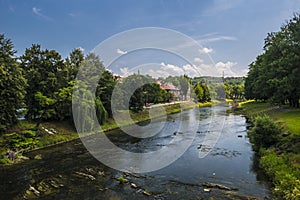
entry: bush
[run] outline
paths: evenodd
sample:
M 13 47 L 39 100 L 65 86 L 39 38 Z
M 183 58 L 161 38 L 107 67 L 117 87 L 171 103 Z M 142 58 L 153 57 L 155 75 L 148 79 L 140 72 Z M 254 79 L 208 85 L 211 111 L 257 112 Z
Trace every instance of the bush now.
M 263 155 L 262 156 L 259 163 L 260 166 L 265 172 L 274 184 L 274 193 L 278 199 L 287 199 L 291 200 L 295 199 L 295 200 L 300 198 L 300 185 L 299 172 L 295 167 L 291 166 L 287 159 L 283 156 L 278 156 L 275 152 L 271 151 L 261 151 L 259 152 Z
M 254 127 L 249 131 L 249 136 L 250 140 L 253 145 L 253 151 L 257 151 L 261 148 L 267 148 L 275 144 L 279 141 L 281 130 L 281 129 L 270 117 L 266 116 L 257 116 L 255 119 L 254 123 Z

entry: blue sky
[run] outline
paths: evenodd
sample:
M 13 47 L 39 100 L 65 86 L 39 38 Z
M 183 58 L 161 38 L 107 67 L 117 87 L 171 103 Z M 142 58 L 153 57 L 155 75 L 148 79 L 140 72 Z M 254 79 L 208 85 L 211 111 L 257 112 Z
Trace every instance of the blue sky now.
M 85 53 L 89 52 L 101 42 L 113 35 L 133 28 L 148 27 L 161 27 L 176 30 L 198 41 L 202 46 L 204 51 L 209 53 L 214 62 L 215 66 L 220 68 L 219 73 L 224 70 L 226 75 L 244 75 L 250 63 L 255 60 L 256 56 L 262 52 L 263 42 L 268 32 L 279 30 L 280 26 L 296 12 L 300 12 L 300 0 L 254 0 L 250 1 L 242 0 L 143 0 L 112 0 L 108 1 L 92 0 L 14 0 L 0 0 L 0 33 L 4 33 L 6 37 L 11 38 L 19 55 L 23 53 L 25 49 L 36 43 L 41 44 L 42 48 L 55 49 L 65 58 L 73 49 L 79 47 L 83 48 Z

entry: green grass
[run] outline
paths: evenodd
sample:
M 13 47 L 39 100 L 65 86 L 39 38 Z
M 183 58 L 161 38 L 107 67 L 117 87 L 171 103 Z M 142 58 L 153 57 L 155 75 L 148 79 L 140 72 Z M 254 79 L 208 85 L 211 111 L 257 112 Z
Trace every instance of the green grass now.
M 261 102 L 249 101 L 247 102 L 243 102 L 238 105 L 243 109 L 243 110 L 246 115 L 251 118 L 253 118 L 260 115 L 268 115 L 271 117 L 283 126 L 285 130 L 286 131 L 296 135 L 300 135 L 300 109 L 293 108 L 287 107 L 282 107 L 276 106 L 266 102 Z
M 299 135 L 300 137 L 300 110 L 298 109 L 294 109 L 290 110 L 287 110 L 277 113 L 272 114 L 272 116 L 280 122 L 282 122 L 286 130 L 290 132 L 295 135 Z
M 239 104 L 245 114 L 253 121 L 257 116 L 268 115 L 282 127 L 282 132 L 292 133 L 286 136 L 278 136 L 278 142 L 268 149 L 260 149 L 260 155 L 259 162 L 260 166 L 265 172 L 272 182 L 274 187 L 273 191 L 277 199 L 300 199 L 300 125 L 300 109 L 292 108 L 284 106 L 274 106 L 269 103 L 257 102 L 252 101 Z

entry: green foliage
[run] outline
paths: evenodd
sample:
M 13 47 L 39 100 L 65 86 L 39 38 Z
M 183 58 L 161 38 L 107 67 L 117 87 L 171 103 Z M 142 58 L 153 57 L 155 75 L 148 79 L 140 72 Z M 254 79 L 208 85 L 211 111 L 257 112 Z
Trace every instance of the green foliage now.
M 41 50 L 40 45 L 32 45 L 31 49 L 26 49 L 26 50 L 23 56 L 21 56 L 21 65 L 25 72 L 25 76 L 28 82 L 28 87 L 26 88 L 27 94 L 25 99 L 28 111 L 26 115 L 27 119 L 35 120 L 48 119 L 58 119 L 55 106 L 55 95 L 59 90 L 59 89 L 67 86 L 68 80 L 68 70 L 61 57 L 56 51 L 52 50 Z
M 276 153 L 272 151 L 269 151 L 261 150 L 260 154 L 262 154 L 262 156 L 259 163 L 261 167 L 272 181 L 274 185 L 274 192 L 278 199 L 283 199 L 281 198 L 295 200 L 300 198 L 300 172 L 298 167 L 298 169 L 290 165 L 287 159 L 281 156 L 276 155 Z
M 235 100 L 238 99 L 244 99 L 244 90 L 245 92 L 244 87 L 244 79 L 239 77 L 234 77 L 236 78 L 225 78 L 224 86 L 226 94 L 226 98 Z
M 101 77 L 98 83 L 97 91 L 96 92 L 96 96 L 99 97 L 109 117 L 112 117 L 111 102 L 112 93 L 116 84 L 116 81 L 112 73 L 107 70 L 105 70 L 101 75 Z
M 84 59 L 84 55 L 82 51 L 78 48 L 76 48 L 70 53 L 70 57 L 66 59 L 66 61 L 65 63 L 68 69 L 69 74 L 68 72 L 69 81 L 71 81 L 75 80 L 76 76 L 81 64 Z
M 96 109 L 96 113 L 98 121 L 101 125 L 105 123 L 107 121 L 108 117 L 107 111 L 105 109 L 100 99 L 98 98 L 96 98 L 96 103 L 95 101 Z
M 27 131 L 17 132 L 19 133 L 14 132 L 9 134 L 4 134 L 3 136 L 6 142 L 7 143 L 2 145 L 8 149 L 25 149 L 29 148 L 30 149 L 35 148 L 38 142 L 38 137 L 37 139 L 36 134 L 34 131 L 26 130 Z
M 160 88 L 159 84 L 156 83 L 156 80 L 151 77 L 137 74 L 133 74 L 125 78 L 116 85 L 115 90 L 118 91 L 114 97 L 118 99 L 113 99 L 115 105 L 118 109 L 122 110 L 129 109 L 135 112 L 140 112 L 145 104 L 152 103 L 160 103 L 167 102 L 171 100 L 173 96 L 172 94 Z M 139 85 L 141 87 L 134 88 Z
M 247 99 L 269 100 L 278 104 L 284 104 L 288 103 L 294 107 L 299 107 L 300 89 L 299 87 L 300 83 L 300 41 L 299 37 L 300 31 L 300 18 L 299 14 L 295 14 L 293 18 L 289 20 L 286 24 L 282 25 L 279 32 L 269 33 L 265 40 L 264 53 L 258 56 L 254 62 L 250 64 L 250 69 L 247 77 L 245 81 L 245 94 Z
M 22 70 L 17 62 L 16 58 L 14 58 L 15 50 L 13 50 L 14 47 L 10 39 L 6 39 L 4 35 L 0 33 L 0 133 L 4 131 L 17 123 L 17 109 L 19 109 L 23 106 L 22 104 L 25 93 L 24 88 L 26 85 L 26 81 L 23 75 L 23 71 Z
M 10 159 L 5 157 L 6 158 L 0 158 L 0 164 L 6 164 L 11 163 L 11 160 Z
M 117 179 L 121 184 L 129 182 L 128 181 L 126 178 L 122 177 L 118 177 Z
M 205 102 L 210 102 L 211 100 L 210 94 L 207 84 L 203 83 L 197 83 L 194 87 L 194 91 L 198 102 L 204 103 Z
M 250 141 L 252 142 L 254 151 L 258 151 L 261 148 L 267 148 L 271 146 L 276 144 L 279 140 L 281 129 L 271 118 L 265 115 L 263 116 L 258 116 L 256 117 L 254 122 L 254 126 L 249 132 Z
M 297 135 L 300 136 L 300 128 L 299 124 L 300 120 L 300 110 L 296 109 L 294 110 L 289 110 L 278 113 L 275 113 L 274 116 L 275 117 L 281 121 L 287 130 L 289 132 L 293 134 L 293 135 Z

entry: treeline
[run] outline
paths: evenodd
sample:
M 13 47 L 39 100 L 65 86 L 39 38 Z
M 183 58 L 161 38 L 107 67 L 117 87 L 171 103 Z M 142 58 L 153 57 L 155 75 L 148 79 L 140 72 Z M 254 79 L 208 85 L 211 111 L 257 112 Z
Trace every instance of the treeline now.
M 16 57 L 13 42 L 2 34 L 0 36 L 0 89 L 1 93 L 0 104 L 0 132 L 3 132 L 17 123 L 18 109 L 25 108 L 25 118 L 31 121 L 35 121 L 38 127 L 42 121 L 53 120 L 67 120 L 72 118 L 72 93 L 76 75 L 80 66 L 85 65 L 94 65 L 101 69 L 104 73 L 99 82 L 99 87 L 97 87 L 97 98 L 102 99 L 108 98 L 112 93 L 108 91 L 115 85 L 115 79 L 111 73 L 104 68 L 99 58 L 93 54 L 84 55 L 80 49 L 74 49 L 66 59 L 62 59 L 61 55 L 54 50 L 42 49 L 40 45 L 35 44 L 25 50 L 25 52 L 21 57 Z M 110 113 L 110 106 L 106 101 L 98 105 L 102 107 L 103 112 L 105 111 L 109 117 Z
M 265 39 L 264 48 L 264 52 L 256 58 L 254 62 L 250 64 L 250 70 L 245 81 L 245 94 L 247 99 L 253 99 L 266 101 L 269 100 L 274 103 L 284 104 L 288 104 L 293 107 L 299 107 L 300 87 L 300 22 L 300 18 L 299 14 L 294 14 L 294 17 L 281 26 L 280 31 L 269 33 Z
M 245 98 L 244 81 L 245 83 L 244 77 L 228 77 L 224 78 L 218 77 L 194 77 L 191 81 L 192 85 L 194 85 L 194 89 L 196 94 L 201 94 L 203 93 L 202 97 L 198 98 L 200 102 L 207 101 L 211 101 L 209 100 L 213 99 L 224 101 L 226 99 L 238 100 L 242 100 Z M 201 90 L 199 87 L 200 85 L 202 88 Z
M 102 125 L 108 118 L 112 117 L 112 109 L 111 102 L 113 91 L 117 83 L 121 83 L 117 90 L 115 97 L 117 102 L 117 109 L 129 109 L 135 112 L 139 112 L 148 103 L 159 103 L 173 101 L 173 94 L 165 90 L 161 89 L 159 84 L 152 77 L 135 74 L 125 78 L 116 77 L 104 67 L 99 57 L 92 53 L 86 55 L 79 49 L 74 49 L 65 60 L 56 50 L 42 49 L 40 45 L 35 44 L 25 50 L 25 53 L 19 57 L 15 56 L 16 52 L 12 41 L 4 36 L 4 34 L 0 34 L 0 90 L 1 94 L 0 101 L 0 132 L 4 132 L 18 122 L 17 118 L 19 109 L 24 107 L 25 113 L 25 118 L 31 121 L 35 121 L 37 126 L 43 121 L 58 120 L 58 121 L 67 120 L 73 121 L 72 104 L 72 95 L 75 87 L 76 91 L 82 94 L 92 97 L 95 95 L 95 99 L 87 102 L 81 102 L 80 105 L 86 104 L 83 111 L 89 111 L 92 106 L 96 106 L 98 120 Z M 94 95 L 90 87 L 85 81 L 74 81 L 80 67 L 83 73 L 89 74 L 91 69 L 98 73 L 95 77 L 100 77 Z M 136 85 L 142 86 L 129 93 L 131 87 Z M 74 103 L 80 103 L 75 99 Z M 127 106 L 126 101 L 129 102 Z

